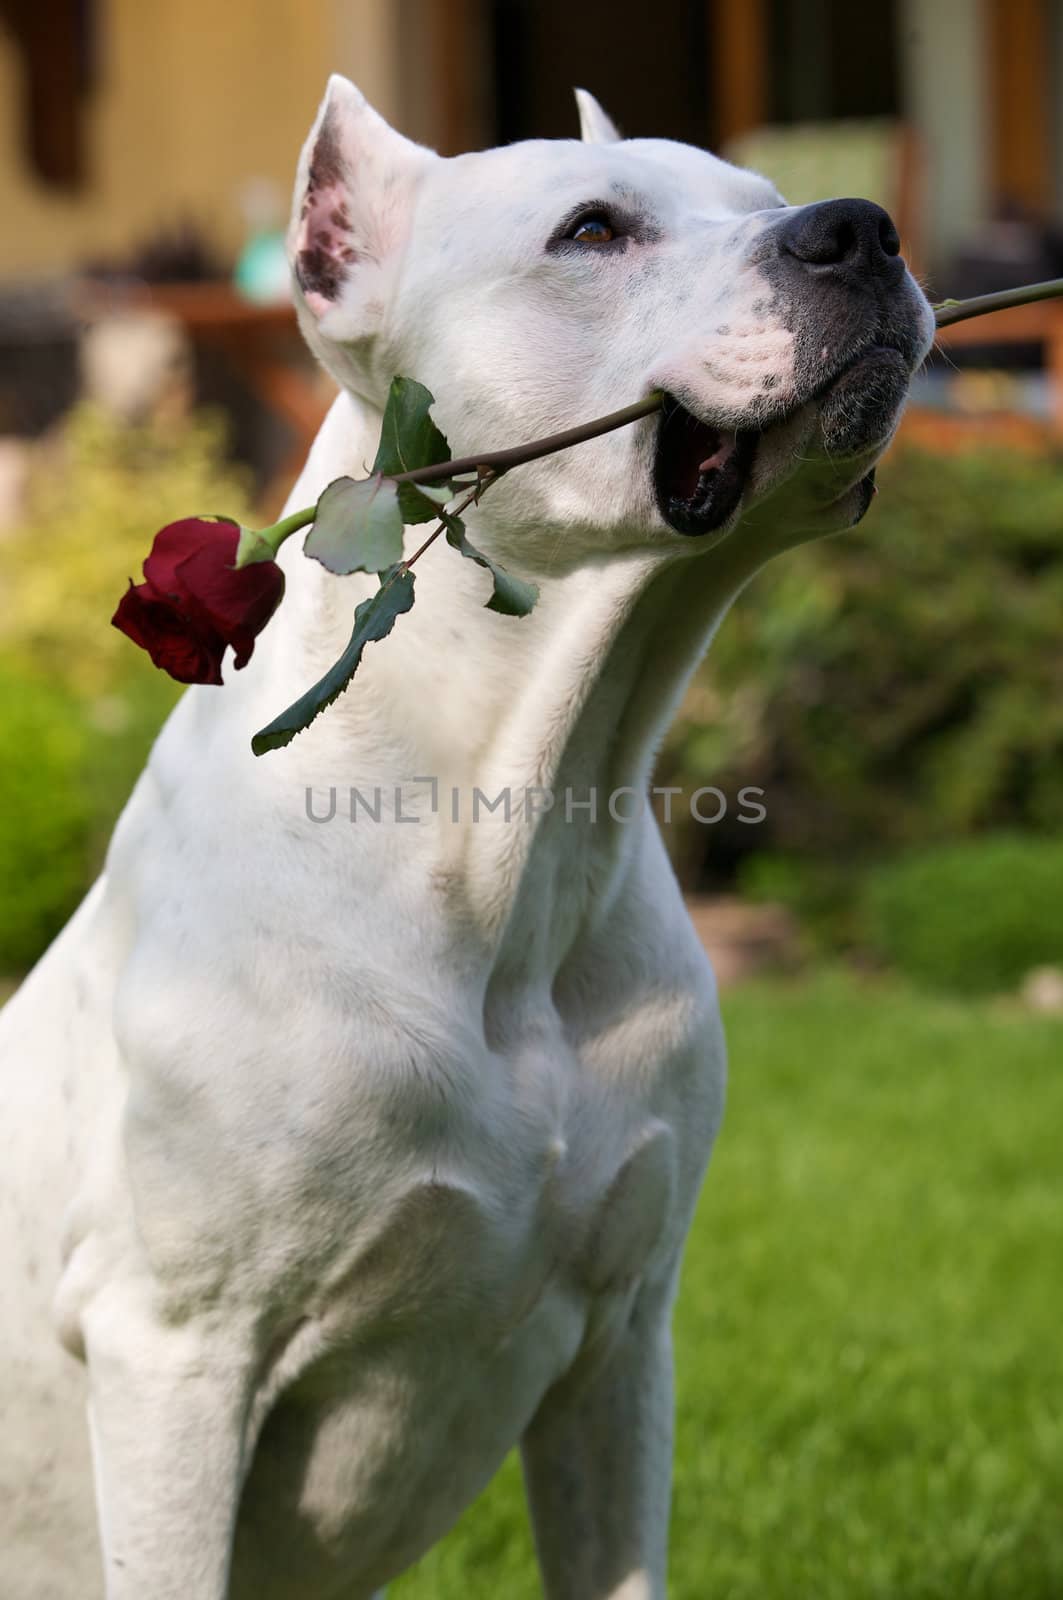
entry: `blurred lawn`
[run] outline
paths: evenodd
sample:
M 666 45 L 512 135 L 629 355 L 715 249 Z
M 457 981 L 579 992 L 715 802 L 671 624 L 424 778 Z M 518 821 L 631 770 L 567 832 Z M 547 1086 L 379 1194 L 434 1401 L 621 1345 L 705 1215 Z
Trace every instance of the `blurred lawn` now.
M 799 985 L 755 984 L 726 998 L 733 1072 L 728 1114 L 691 1238 L 677 1317 L 678 1431 L 670 1594 L 676 1600 L 1057 1600 L 1063 1591 L 1063 1023 L 988 1004 L 963 1004 L 838 974 Z M 398 1600 L 532 1600 L 539 1595 L 516 1462 L 512 1461 L 445 1542 L 390 1592 Z

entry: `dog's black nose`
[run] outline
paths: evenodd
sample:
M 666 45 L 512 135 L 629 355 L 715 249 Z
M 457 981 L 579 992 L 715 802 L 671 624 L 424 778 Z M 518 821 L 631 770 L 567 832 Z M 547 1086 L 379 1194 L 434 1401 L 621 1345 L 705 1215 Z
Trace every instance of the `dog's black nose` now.
M 901 271 L 899 235 L 890 217 L 882 207 L 863 199 L 837 199 L 802 207 L 784 228 L 781 243 L 783 251 L 810 267 L 839 270 L 847 268 L 883 275 Z

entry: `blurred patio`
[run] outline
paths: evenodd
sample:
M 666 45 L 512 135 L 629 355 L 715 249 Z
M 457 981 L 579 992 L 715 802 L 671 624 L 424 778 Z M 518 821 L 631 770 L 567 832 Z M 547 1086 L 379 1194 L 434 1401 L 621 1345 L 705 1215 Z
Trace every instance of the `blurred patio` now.
M 909 257 L 935 297 L 981 292 L 1063 272 L 1063 110 L 1053 90 L 1063 68 L 1062 0 L 888 0 L 860 9 L 840 0 L 680 0 L 655 12 L 650 40 L 636 0 L 333 0 L 233 0 L 222 14 L 204 0 L 0 0 L 0 189 L 5 224 L 0 242 L 0 517 L 17 496 L 21 457 L 16 442 L 41 435 L 84 392 L 122 416 L 198 403 L 220 404 L 230 415 L 235 453 L 253 467 L 259 490 L 274 499 L 306 448 L 330 395 L 296 340 L 279 252 L 294 162 L 329 70 L 346 72 L 403 131 L 448 153 L 526 137 L 574 134 L 573 83 L 591 86 L 626 132 L 686 139 L 770 172 L 792 202 L 854 192 L 880 200 L 897 218 Z M 1063 304 L 1026 308 L 948 331 L 917 389 L 907 424 L 909 435 L 942 448 L 979 436 L 1033 447 L 1063 435 Z
M 0 966 L 23 966 L 70 908 L 100 850 L 173 688 L 146 678 L 105 626 L 109 606 L 158 523 L 193 507 L 275 512 L 331 399 L 331 384 L 304 352 L 290 304 L 282 242 L 294 165 L 329 72 L 345 72 L 398 128 L 446 153 L 534 136 L 575 136 L 574 83 L 597 94 L 625 132 L 685 139 L 769 172 L 792 202 L 857 193 L 886 205 L 932 298 L 983 293 L 1063 273 L 1063 0 L 696 0 L 646 9 L 624 0 L 231 0 L 223 12 L 203 0 L 0 0 L 0 648 L 11 704 L 26 708 L 25 677 L 50 700 L 33 714 L 66 731 L 55 771 L 82 771 L 85 728 L 112 753 L 69 823 L 70 869 L 35 906 Z M 672 781 L 772 787 L 766 825 L 673 830 L 669 845 L 685 886 L 713 900 L 696 915 L 723 973 L 791 961 L 810 924 L 843 949 L 860 943 L 838 875 L 857 881 L 865 863 L 922 842 L 1055 829 L 1063 786 L 1063 741 L 1046 597 L 1063 579 L 1063 536 L 1054 536 L 1063 427 L 1063 300 L 952 327 L 920 377 L 869 529 L 768 575 L 743 601 L 699 677 L 661 758 Z M 1011 699 L 980 663 L 990 634 Z M 25 732 L 13 713 L 0 733 L 12 750 Z M 907 465 L 910 451 L 933 451 L 943 466 Z M 922 628 L 921 592 L 941 608 Z

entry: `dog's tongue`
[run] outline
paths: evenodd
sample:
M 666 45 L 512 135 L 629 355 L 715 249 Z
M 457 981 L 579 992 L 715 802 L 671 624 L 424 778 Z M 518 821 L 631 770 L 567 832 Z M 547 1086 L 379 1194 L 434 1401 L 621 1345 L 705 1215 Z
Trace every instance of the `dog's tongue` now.
M 724 466 L 733 454 L 738 444 L 737 433 L 723 432 L 719 434 L 719 443 L 716 449 L 704 460 L 700 462 L 698 470 L 699 476 Z
M 678 411 L 665 419 L 664 448 L 666 467 L 666 488 L 669 496 L 688 501 L 706 488 L 705 477 L 719 471 L 726 466 L 734 454 L 737 444 L 737 436 L 733 431 L 717 428 L 683 411 Z

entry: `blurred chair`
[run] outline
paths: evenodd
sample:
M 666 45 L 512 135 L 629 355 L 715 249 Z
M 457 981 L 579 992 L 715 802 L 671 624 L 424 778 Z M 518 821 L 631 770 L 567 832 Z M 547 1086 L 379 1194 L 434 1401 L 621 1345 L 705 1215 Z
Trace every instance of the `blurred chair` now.
M 1019 306 L 956 324 L 938 332 L 936 346 L 948 361 L 950 352 L 1008 345 L 1032 347 L 1040 354 L 1041 371 L 1024 374 L 996 371 L 988 364 L 981 368 L 967 367 L 950 378 L 947 407 L 923 405 L 918 387 L 903 424 L 905 434 L 927 448 L 946 449 L 982 442 L 1036 450 L 1063 440 L 1063 301 L 1057 300 Z
M 83 395 L 117 419 L 133 425 L 161 416 L 184 416 L 192 407 L 194 384 L 190 345 L 177 318 L 152 310 L 126 310 L 88 322 L 82 332 L 80 353 Z
M 281 503 L 301 467 L 336 390 L 308 355 L 291 303 L 256 304 L 243 297 L 224 278 L 199 282 L 175 283 L 128 282 L 116 284 L 83 283 L 74 296 L 78 312 L 85 324 L 111 323 L 147 317 L 175 326 L 197 356 L 219 355 L 245 388 L 283 427 L 289 440 L 260 492 L 266 507 Z
M 734 137 L 721 151 L 725 158 L 769 176 L 790 204 L 796 205 L 845 196 L 857 196 L 877 202 L 890 213 L 898 229 L 909 265 L 918 273 L 921 256 L 918 221 L 920 212 L 922 171 L 916 134 L 910 126 L 894 118 L 873 118 L 763 126 Z

